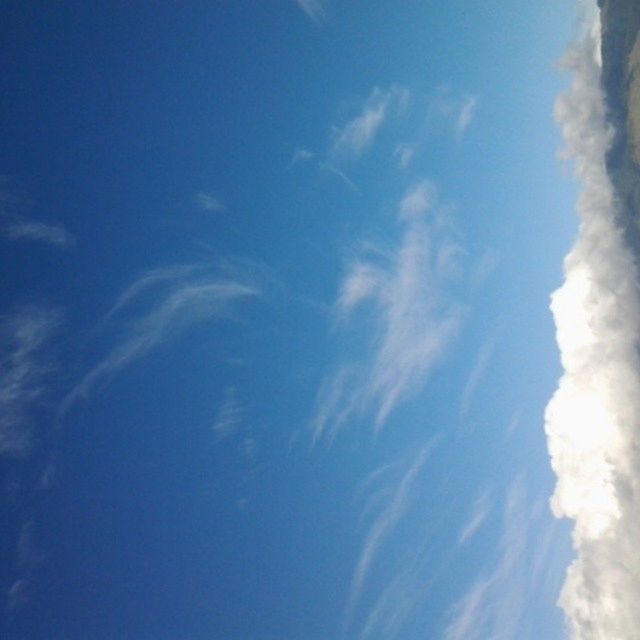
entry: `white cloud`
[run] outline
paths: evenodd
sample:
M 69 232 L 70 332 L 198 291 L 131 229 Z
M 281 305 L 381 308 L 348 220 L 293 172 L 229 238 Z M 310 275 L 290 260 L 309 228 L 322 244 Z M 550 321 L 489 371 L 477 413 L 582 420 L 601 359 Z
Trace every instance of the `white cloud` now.
M 195 197 L 195 201 L 198 208 L 203 211 L 214 213 L 220 213 L 226 211 L 226 206 L 219 197 L 205 192 L 198 192 Z
M 365 582 L 373 564 L 377 557 L 381 547 L 392 533 L 408 509 L 413 487 L 422 469 L 432 453 L 435 442 L 431 441 L 418 452 L 400 480 L 387 503 L 375 519 L 366 536 L 351 580 L 346 610 L 344 630 L 348 631 L 352 621 L 353 614 Z
M 499 260 L 498 256 L 494 250 L 490 248 L 487 248 L 477 262 L 472 267 L 469 279 L 471 287 L 476 289 L 484 285 L 496 268 L 497 268 Z
M 407 191 L 400 204 L 399 213 L 400 219 L 404 220 L 425 214 L 434 206 L 436 200 L 437 194 L 435 187 L 431 182 L 423 180 Z
M 62 402 L 59 412 L 62 417 L 78 400 L 87 396 L 96 385 L 148 353 L 167 339 L 195 324 L 229 316 L 234 304 L 255 296 L 259 293 L 254 286 L 241 281 L 223 278 L 203 273 L 196 278 L 177 280 L 164 292 L 161 300 L 154 303 L 151 309 L 147 309 L 127 320 L 124 338 L 113 347 L 103 360 L 92 368 Z M 144 275 L 127 289 L 118 299 L 115 306 L 120 309 L 147 288 L 151 282 L 173 277 L 178 269 L 174 267 L 165 273 L 155 270 Z M 185 267 L 184 272 L 189 274 L 189 269 Z
M 7 224 L 5 230 L 9 239 L 16 241 L 28 241 L 39 242 L 62 248 L 67 248 L 75 245 L 76 241 L 74 237 L 61 226 L 48 224 L 17 218 Z
M 409 100 L 409 93 L 407 89 L 394 85 L 389 90 L 384 91 L 376 87 L 364 103 L 362 110 L 357 116 L 340 127 L 333 127 L 332 134 L 332 151 L 335 156 L 360 156 L 370 147 L 383 124 L 392 110 L 402 110 Z
M 455 136 L 460 139 L 466 132 L 473 121 L 478 107 L 478 99 L 474 96 L 458 92 L 446 85 L 438 87 L 435 95 L 431 100 L 428 111 L 428 121 L 437 120 L 443 121 L 451 127 Z
M 532 576 L 529 569 L 532 559 L 536 560 L 534 546 L 529 541 L 531 518 L 527 512 L 526 499 L 522 483 L 518 481 L 510 487 L 505 504 L 503 532 L 500 548 L 500 555 L 493 569 L 478 577 L 452 610 L 450 619 L 444 634 L 444 640 L 511 640 L 515 638 L 528 637 L 523 631 L 526 603 L 538 586 L 535 581 L 540 576 Z
M 443 247 L 454 244 L 450 228 L 439 215 L 425 215 L 435 204 L 424 181 L 407 191 L 399 207 L 398 216 L 403 233 L 396 251 L 371 250 L 354 261 L 343 280 L 335 309 L 344 326 L 359 308 L 368 311 L 375 328 L 368 360 L 357 366 L 342 364 L 327 377 L 318 395 L 316 413 L 312 425 L 316 441 L 327 431 L 331 438 L 343 424 L 356 413 L 373 410 L 375 430 L 380 430 L 399 401 L 422 385 L 460 327 L 464 313 L 463 308 L 449 298 L 445 289 L 449 275 L 440 269 L 438 257 Z
M 623 221 L 625 214 L 617 200 L 605 169 L 605 154 L 611 139 L 611 130 L 605 123 L 605 106 L 600 83 L 599 51 L 600 39 L 598 29 L 590 29 L 582 41 L 571 49 L 566 63 L 574 72 L 571 90 L 557 101 L 556 112 L 566 143 L 566 156 L 572 158 L 583 188 L 578 205 L 580 225 L 577 241 L 564 261 L 565 282 L 553 295 L 551 305 L 564 372 L 545 414 L 548 447 L 557 482 L 552 501 L 554 514 L 574 519 L 573 543 L 578 556 L 568 571 L 559 602 L 566 615 L 574 640 L 636 640 L 640 626 L 640 557 L 637 552 L 640 536 L 640 439 L 638 429 L 640 422 L 640 303 L 638 266 L 624 239 Z
M 335 176 L 352 191 L 356 193 L 360 193 L 359 187 L 342 171 L 333 165 L 329 163 L 322 162 L 319 164 L 319 168 Z
M 295 0 L 298 5 L 314 22 L 319 23 L 325 18 L 325 10 L 324 3 L 320 0 Z
M 219 409 L 218 414 L 212 428 L 213 431 L 219 441 L 225 440 L 236 434 L 244 419 L 244 410 L 242 406 L 238 401 L 236 392 L 234 388 L 228 388 L 225 393 L 225 397 Z
M 59 325 L 59 315 L 51 311 L 33 307 L 23 309 L 0 319 L 0 423 L 0 455 L 20 455 L 26 453 L 32 444 L 33 414 L 46 393 L 46 377 L 51 368 L 44 360 L 43 350 L 55 330 Z
M 467 415 L 471 401 L 493 355 L 495 349 L 496 341 L 495 336 L 491 336 L 482 343 L 479 349 L 473 366 L 468 377 L 460 399 L 460 413 L 462 417 Z
M 462 137 L 472 122 L 475 116 L 477 108 L 477 99 L 474 97 L 465 97 L 460 106 L 456 121 L 455 122 L 455 132 L 458 137 Z
M 339 297 L 336 303 L 337 309 L 344 318 L 348 318 L 351 311 L 368 299 L 377 296 L 380 285 L 387 276 L 382 268 L 370 263 L 357 260 L 351 267 L 349 272 L 343 281 Z
M 408 168 L 412 161 L 414 157 L 415 153 L 415 148 L 407 143 L 402 143 L 397 145 L 394 151 L 394 156 L 397 160 L 400 168 L 404 169 Z
M 492 508 L 489 492 L 484 492 L 475 500 L 472 509 L 471 514 L 468 520 L 465 524 L 459 536 L 459 543 L 464 544 L 470 540 L 478 531 L 484 523 Z
M 206 265 L 200 264 L 188 264 L 184 265 L 173 265 L 150 270 L 144 273 L 123 291 L 117 298 L 105 316 L 106 321 L 123 310 L 131 303 L 138 300 L 146 291 L 151 290 L 160 285 L 176 282 L 206 269 Z
M 311 151 L 307 149 L 303 148 L 297 148 L 294 152 L 287 168 L 288 170 L 297 165 L 308 162 L 314 158 L 315 154 Z

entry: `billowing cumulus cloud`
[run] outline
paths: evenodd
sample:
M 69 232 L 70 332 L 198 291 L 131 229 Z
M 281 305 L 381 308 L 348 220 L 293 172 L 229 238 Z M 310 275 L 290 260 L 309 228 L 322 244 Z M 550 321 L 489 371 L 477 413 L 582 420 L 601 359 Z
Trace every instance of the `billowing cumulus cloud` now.
M 637 640 L 640 627 L 640 556 L 637 549 L 640 538 L 640 441 L 638 429 L 640 422 L 640 301 L 638 269 L 620 223 L 625 216 L 605 168 L 605 155 L 613 135 L 605 119 L 605 103 L 600 81 L 599 29 L 593 29 L 568 55 L 567 62 L 574 72 L 572 89 L 557 102 L 556 114 L 565 138 L 567 155 L 574 160 L 577 174 L 584 187 L 578 205 L 580 226 L 577 240 L 564 262 L 565 281 L 552 297 L 551 304 L 564 373 L 546 411 L 546 429 L 552 465 L 558 479 L 551 506 L 556 515 L 574 519 L 573 542 L 577 556 L 568 571 L 560 598 L 574 640 Z

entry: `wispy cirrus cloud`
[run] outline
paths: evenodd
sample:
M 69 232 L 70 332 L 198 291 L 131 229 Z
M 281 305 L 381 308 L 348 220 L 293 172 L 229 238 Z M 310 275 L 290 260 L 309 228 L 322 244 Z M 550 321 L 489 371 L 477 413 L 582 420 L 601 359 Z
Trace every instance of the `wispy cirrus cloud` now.
M 343 279 L 335 306 L 336 314 L 343 330 L 351 327 L 357 311 L 365 312 L 376 328 L 374 337 L 370 342 L 368 360 L 359 364 L 342 363 L 327 376 L 319 391 L 312 425 L 314 442 L 327 435 L 331 439 L 350 417 L 373 410 L 375 430 L 380 430 L 399 401 L 423 384 L 431 371 L 460 328 L 465 312 L 463 306 L 450 299 L 446 287 L 452 276 L 450 265 L 444 268 L 441 256 L 451 248 L 457 246 L 446 218 L 439 215 L 434 186 L 423 180 L 408 190 L 398 208 L 398 222 L 402 229 L 402 236 L 398 248 L 389 251 L 370 246 L 364 255 L 353 261 Z
M 6 224 L 5 229 L 6 234 L 9 239 L 15 241 L 25 241 L 38 242 L 62 248 L 68 248 L 76 245 L 76 240 L 66 229 L 59 225 L 45 224 L 45 223 L 18 218 L 11 221 Z
M 297 165 L 306 163 L 310 161 L 315 157 L 315 153 L 308 149 L 301 147 L 295 149 L 293 153 L 290 161 L 286 169 L 289 170 Z
M 325 9 L 325 3 L 321 0 L 295 0 L 297 4 L 311 20 L 319 24 L 324 20 L 326 12 Z
M 640 627 L 640 557 L 636 551 L 640 536 L 640 440 L 637 433 L 640 420 L 640 302 L 638 260 L 625 238 L 628 229 L 636 228 L 637 219 L 627 200 L 615 192 L 604 162 L 614 133 L 606 121 L 606 105 L 601 82 L 601 28 L 598 21 L 570 51 L 565 62 L 573 72 L 572 88 L 557 101 L 556 115 L 565 139 L 565 157 L 574 160 L 576 174 L 584 187 L 578 202 L 580 225 L 577 240 L 564 261 L 564 283 L 551 297 L 551 308 L 556 326 L 556 336 L 564 371 L 554 395 L 546 408 L 545 423 L 551 464 L 558 478 L 551 504 L 554 515 L 574 520 L 573 543 L 577 556 L 569 568 L 559 601 L 567 618 L 573 640 L 604 638 L 634 640 Z M 624 180 L 637 181 L 636 175 Z
M 406 513 L 409 506 L 413 488 L 419 475 L 430 456 L 435 446 L 435 440 L 433 440 L 419 450 L 402 476 L 395 489 L 390 495 L 389 499 L 377 515 L 367 533 L 351 580 L 345 614 L 344 633 L 348 632 L 351 626 L 353 615 L 366 580 L 383 544 L 390 537 L 400 521 Z M 369 628 L 375 626 L 370 615 Z
M 466 132 L 474 120 L 478 106 L 478 99 L 474 96 L 456 91 L 447 85 L 441 85 L 436 91 L 430 102 L 428 112 L 428 120 L 443 119 L 450 124 L 452 130 L 456 137 L 461 138 Z
M 494 567 L 478 577 L 452 609 L 443 637 L 444 640 L 483 640 L 488 637 L 497 640 L 509 640 L 520 637 L 527 637 L 525 607 L 527 600 L 537 592 L 540 575 L 530 572 L 530 566 L 545 562 L 537 547 L 531 544 L 532 520 L 523 482 L 519 479 L 508 489 L 504 510 L 502 539 L 500 545 L 500 554 Z M 549 550 L 542 546 L 543 553 Z
M 259 292 L 256 286 L 247 280 L 232 279 L 206 270 L 195 277 L 188 277 L 195 267 L 187 265 L 181 268 L 175 267 L 168 270 L 154 270 L 143 275 L 119 296 L 109 315 L 121 311 L 150 286 L 168 281 L 169 285 L 161 291 L 160 300 L 154 299 L 150 308 L 146 307 L 127 318 L 122 337 L 100 362 L 94 366 L 70 392 L 61 403 L 59 413 L 62 417 L 74 404 L 89 394 L 98 384 L 145 355 L 165 341 L 196 324 L 231 317 L 234 305 L 257 296 Z
M 471 124 L 475 116 L 478 105 L 478 100 L 474 97 L 466 96 L 463 100 L 459 109 L 454 127 L 455 132 L 458 137 L 462 137 Z
M 396 145 L 393 153 L 394 157 L 397 161 L 400 168 L 404 169 L 408 168 L 412 161 L 417 150 L 411 145 L 407 143 L 400 143 Z
M 204 192 L 198 192 L 195 197 L 196 206 L 203 211 L 213 213 L 221 213 L 227 210 L 223 201 L 218 196 Z
M 76 244 L 76 238 L 61 225 L 43 222 L 32 218 L 27 214 L 34 206 L 34 201 L 20 186 L 16 181 L 7 176 L 0 176 L 0 225 L 5 236 L 9 240 L 17 242 L 33 242 L 45 244 L 62 249 L 70 248 Z
M 493 356 L 496 346 L 496 338 L 494 334 L 483 342 L 478 350 L 474 363 L 470 371 L 460 398 L 460 414 L 463 418 L 468 413 L 471 401 Z
M 410 93 L 408 89 L 393 84 L 388 90 L 382 90 L 376 86 L 365 101 L 358 115 L 340 126 L 334 126 L 331 133 L 332 153 L 334 157 L 358 157 L 364 154 L 370 147 L 385 121 L 392 113 L 401 111 L 409 101 Z
M 342 171 L 330 163 L 325 162 L 321 162 L 319 165 L 320 169 L 336 177 L 354 193 L 360 193 L 360 189 L 346 173 Z
M 491 496 L 489 492 L 485 491 L 477 497 L 473 504 L 469 518 L 460 532 L 459 539 L 459 544 L 465 544 L 477 533 L 484 523 L 492 508 Z
M 212 429 L 218 441 L 226 440 L 235 434 L 243 422 L 245 412 L 237 397 L 237 392 L 233 387 L 229 387 L 225 392 L 224 398 L 212 427 Z
M 51 367 L 45 351 L 47 345 L 60 324 L 60 317 L 58 313 L 50 310 L 36 307 L 28 307 L 0 318 L 0 454 L 14 456 L 27 453 L 33 442 L 34 413 L 47 393 L 47 375 L 51 373 Z

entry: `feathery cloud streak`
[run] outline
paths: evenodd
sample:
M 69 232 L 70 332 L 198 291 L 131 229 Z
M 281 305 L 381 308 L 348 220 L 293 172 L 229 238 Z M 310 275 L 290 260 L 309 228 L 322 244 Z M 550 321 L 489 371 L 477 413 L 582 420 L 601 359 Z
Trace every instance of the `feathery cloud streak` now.
M 6 232 L 9 239 L 16 241 L 31 241 L 40 242 L 62 248 L 66 248 L 74 246 L 76 242 L 75 238 L 61 226 L 53 225 L 21 219 L 17 219 L 6 225 Z
M 420 473 L 428 459 L 434 447 L 435 441 L 431 441 L 419 451 L 397 485 L 388 502 L 375 519 L 367 535 L 352 577 L 347 604 L 344 631 L 348 631 L 357 602 L 367 577 L 383 543 L 391 535 L 408 508 L 412 489 Z
M 18 455 L 26 453 L 32 444 L 33 411 L 46 392 L 45 378 L 51 368 L 43 362 L 43 349 L 60 323 L 57 313 L 37 308 L 27 308 L 5 317 L 0 322 L 0 455 Z
M 324 3 L 319 0 L 296 0 L 296 2 L 302 11 L 304 11 L 314 22 L 319 23 L 324 19 L 325 15 Z
M 574 640 L 631 640 L 637 638 L 640 625 L 640 557 L 636 548 L 640 539 L 640 465 L 638 427 L 640 423 L 640 301 L 637 264 L 624 239 L 624 232 L 617 222 L 620 207 L 605 168 L 605 155 L 613 133 L 605 123 L 605 103 L 600 84 L 599 28 L 594 28 L 569 52 L 567 63 L 574 73 L 571 90 L 557 101 L 556 116 L 565 137 L 567 156 L 574 160 L 576 173 L 584 186 L 578 205 L 580 224 L 578 239 L 564 262 L 565 282 L 552 296 L 551 305 L 564 372 L 545 415 L 549 454 L 558 480 L 551 503 L 554 514 L 574 519 L 573 543 L 578 556 L 568 571 L 559 602 L 566 615 Z
M 545 562 L 546 547 L 532 544 L 532 528 L 534 517 L 530 515 L 523 481 L 515 481 L 508 490 L 504 508 L 503 531 L 500 547 L 500 555 L 494 567 L 476 580 L 454 607 L 449 623 L 444 634 L 444 640 L 511 640 L 515 638 L 529 637 L 523 632 L 526 626 L 525 615 L 525 604 L 538 588 L 539 572 L 530 569 Z
M 327 434 L 331 439 L 347 419 L 356 414 L 373 410 L 375 429 L 380 430 L 399 401 L 423 383 L 459 329 L 464 315 L 464 309 L 447 295 L 446 286 L 458 270 L 451 268 L 458 251 L 448 223 L 438 210 L 434 186 L 423 180 L 407 191 L 398 208 L 398 223 L 404 231 L 399 246 L 393 253 L 373 248 L 353 262 L 343 280 L 335 308 L 343 328 L 350 324 L 357 310 L 367 310 L 376 327 L 375 336 L 370 343 L 370 359 L 362 365 L 342 364 L 326 378 L 318 395 L 316 411 L 312 424 L 314 442 Z
M 62 402 L 59 415 L 63 415 L 79 400 L 87 396 L 96 385 L 146 354 L 165 340 L 195 324 L 228 316 L 234 304 L 258 295 L 258 290 L 252 285 L 233 279 L 225 279 L 205 273 L 196 278 L 185 279 L 196 267 L 185 266 L 162 270 L 154 270 L 144 275 L 130 286 L 118 299 L 107 317 L 123 309 L 150 286 L 167 281 L 172 284 L 163 293 L 161 300 L 153 305 L 151 309 L 129 319 L 123 339 L 112 348 L 105 358 L 92 368 Z
M 405 107 L 409 99 L 409 90 L 393 84 L 390 89 L 384 91 L 376 87 L 365 101 L 361 113 L 347 122 L 341 127 L 333 127 L 332 134 L 332 153 L 338 157 L 359 157 L 369 148 L 389 114 L 394 110 L 399 111 Z

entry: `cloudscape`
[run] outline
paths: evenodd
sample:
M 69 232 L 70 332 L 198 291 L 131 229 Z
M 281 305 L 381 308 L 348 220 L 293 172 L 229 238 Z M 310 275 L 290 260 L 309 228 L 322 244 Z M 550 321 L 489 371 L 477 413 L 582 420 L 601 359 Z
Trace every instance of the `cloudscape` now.
M 284 0 L 277 2 L 41 3 L 25 0 L 0 6 L 2 143 L 0 157 L 0 638 L 19 640 L 638 640 L 640 636 L 640 269 L 640 6 L 636 0 L 516 0 L 353 3 L 345 0 Z

